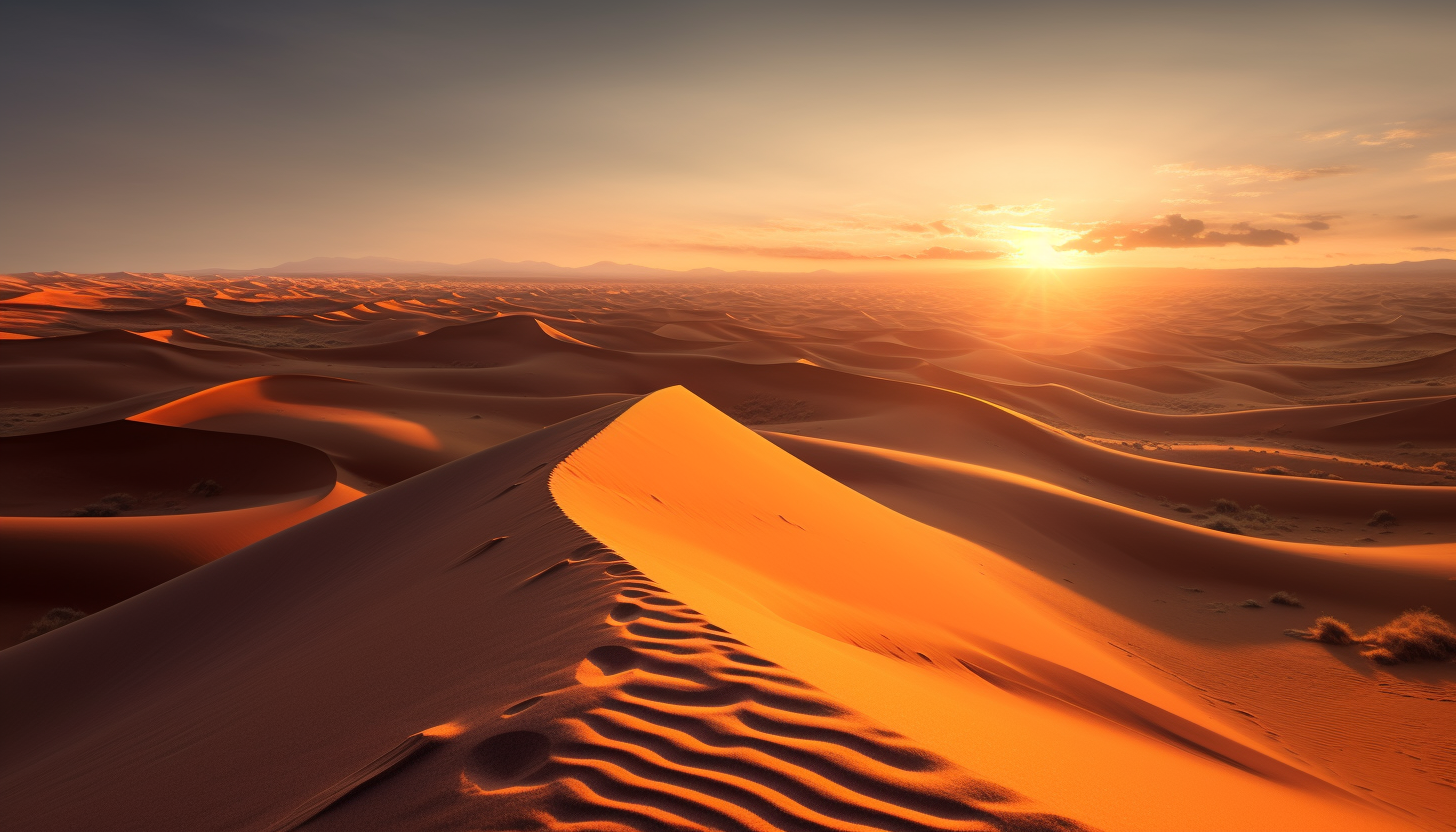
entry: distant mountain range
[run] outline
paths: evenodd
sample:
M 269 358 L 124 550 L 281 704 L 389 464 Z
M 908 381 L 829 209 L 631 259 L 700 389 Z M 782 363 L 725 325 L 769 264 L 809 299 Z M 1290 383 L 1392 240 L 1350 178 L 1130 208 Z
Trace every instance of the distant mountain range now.
M 615 278 L 649 278 L 678 279 L 687 277 L 716 278 L 735 274 L 721 269 L 707 268 L 678 271 L 604 261 L 581 267 L 566 267 L 538 261 L 511 262 L 490 258 L 458 264 L 427 261 L 412 261 L 381 257 L 316 257 L 305 260 L 289 262 L 262 269 L 208 269 L 179 272 L 191 276 L 236 276 L 259 275 L 297 276 L 308 275 L 331 276 L 421 276 L 498 277 Z
M 490 258 L 458 264 L 427 261 L 413 261 L 371 256 L 354 258 L 340 257 L 317 257 L 259 269 L 206 269 L 176 272 L 183 275 L 236 277 L 257 275 L 302 276 L 452 277 L 546 279 L 637 279 L 683 280 L 834 278 L 863 279 L 872 275 L 842 274 L 826 270 L 792 273 L 749 271 L 727 271 L 711 267 L 679 271 L 604 261 L 581 267 L 566 267 L 538 261 L 511 262 Z M 1257 276 L 1317 274 L 1321 276 L 1388 278 L 1456 272 L 1456 259 L 1447 258 L 1389 264 L 1367 264 L 1321 267 L 1280 267 L 1215 270 L 1201 269 L 1153 269 L 1133 268 L 1095 269 L 1103 271 L 1179 273 L 1208 272 Z M 993 271 L 1020 271 L 1016 269 L 996 269 Z

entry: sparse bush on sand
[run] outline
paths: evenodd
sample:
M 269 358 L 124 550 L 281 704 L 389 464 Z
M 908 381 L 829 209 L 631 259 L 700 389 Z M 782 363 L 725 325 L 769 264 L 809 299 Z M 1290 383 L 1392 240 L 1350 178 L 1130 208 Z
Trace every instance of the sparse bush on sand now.
M 1361 644 L 1370 645 L 1370 649 L 1361 651 L 1363 655 L 1381 664 L 1393 664 L 1425 660 L 1442 661 L 1456 658 L 1456 632 L 1450 623 L 1426 608 L 1407 611 L 1390 623 L 1373 629 L 1360 639 Z
M 210 479 L 204 479 L 191 485 L 188 490 L 190 494 L 203 497 L 211 497 L 216 496 L 223 491 L 222 486 L 214 480 Z
M 1356 642 L 1357 637 L 1351 627 L 1347 624 L 1329 616 L 1320 616 L 1312 627 L 1305 629 L 1292 629 L 1284 631 L 1289 635 L 1329 644 L 1348 645 Z
M 1227 520 L 1221 519 L 1217 519 L 1212 522 L 1204 525 L 1203 528 L 1226 533 L 1240 535 L 1244 534 L 1243 530 L 1238 526 Z
M 121 513 L 115 506 L 108 504 L 97 502 L 83 507 L 71 510 L 69 515 L 77 517 L 112 517 L 117 516 Z
M 111 505 L 120 511 L 130 510 L 138 504 L 137 498 L 130 494 L 124 493 L 115 493 L 102 497 L 99 502 L 105 504 Z
M 1238 603 L 1238 606 L 1248 608 L 1261 608 L 1264 606 L 1254 599 L 1247 599 Z
M 1293 607 L 1303 607 L 1302 602 L 1294 595 L 1286 591 L 1281 590 L 1273 594 L 1269 599 L 1270 603 Z
M 1173 507 L 1173 511 L 1184 513 L 1192 513 L 1193 509 L 1185 504 L 1179 504 Z
M 814 412 L 809 402 L 801 400 L 789 400 L 766 394 L 761 394 L 750 397 L 732 408 L 729 415 L 745 425 L 759 425 L 781 423 L 800 422 L 813 418 Z
M 1376 527 L 1386 527 L 1393 526 L 1398 524 L 1395 516 L 1392 512 L 1383 509 L 1375 512 L 1371 519 L 1366 525 Z
M 67 607 L 59 607 L 52 609 L 36 620 L 24 631 L 21 641 L 26 641 L 54 630 L 85 617 L 86 613 Z
M 1241 509 L 1238 503 L 1230 499 L 1224 498 L 1219 498 L 1214 501 L 1213 511 L 1222 514 L 1237 514 Z
M 115 493 L 104 496 L 95 502 L 71 511 L 71 516 L 84 517 L 108 517 L 117 516 L 122 512 L 134 508 L 138 502 L 133 495 L 126 493 Z
M 1297 630 L 1286 630 L 1287 635 L 1324 643 L 1344 645 L 1357 644 L 1362 646 L 1361 655 L 1377 663 L 1389 665 L 1421 661 L 1446 661 L 1456 659 L 1456 631 L 1451 624 L 1427 608 L 1407 611 L 1389 623 L 1377 627 L 1358 637 L 1349 625 L 1329 616 L 1319 617 L 1312 628 Z
M 1254 472 L 1263 474 L 1338 480 L 1343 479 L 1336 475 L 1328 473 L 1319 469 L 1312 469 L 1307 473 L 1300 473 L 1284 466 L 1255 467 Z

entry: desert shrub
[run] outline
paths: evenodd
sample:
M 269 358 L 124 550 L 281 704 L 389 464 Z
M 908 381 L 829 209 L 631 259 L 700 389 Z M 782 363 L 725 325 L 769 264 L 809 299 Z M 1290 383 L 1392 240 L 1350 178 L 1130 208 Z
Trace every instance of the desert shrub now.
M 1274 518 L 1270 515 L 1264 507 L 1260 505 L 1255 505 L 1239 515 L 1241 519 L 1260 524 L 1269 524 L 1274 522 Z
M 1263 605 L 1254 599 L 1247 599 L 1238 603 L 1238 606 L 1249 608 L 1262 608 Z
M 1345 623 L 1329 616 L 1322 616 L 1316 619 L 1314 626 L 1304 629 L 1291 629 L 1285 631 L 1287 635 L 1330 644 L 1345 645 L 1355 643 L 1358 639 L 1351 627 Z
M 1203 528 L 1231 534 L 1244 534 L 1243 530 L 1238 526 L 1233 523 L 1223 519 L 1217 519 L 1212 522 L 1204 525 Z
M 1375 512 L 1371 519 L 1367 525 L 1374 527 L 1385 527 L 1397 525 L 1397 521 L 1395 516 L 1392 512 L 1383 509 Z
M 1381 664 L 1394 664 L 1426 660 L 1441 661 L 1456 658 L 1456 632 L 1450 623 L 1426 608 L 1407 611 L 1391 622 L 1373 629 L 1357 640 L 1370 648 L 1360 652 L 1366 657 Z
M 69 515 L 79 517 L 112 517 L 117 516 L 121 513 L 116 506 L 106 503 L 96 502 L 83 507 L 71 510 Z
M 1259 468 L 1253 468 L 1254 472 L 1263 474 L 1287 476 L 1298 476 L 1296 472 L 1286 467 L 1278 465 Z
M 1303 607 L 1302 602 L 1294 595 L 1286 591 L 1281 590 L 1273 594 L 1269 599 L 1270 603 L 1293 607 Z
M 1213 509 L 1216 513 L 1225 514 L 1237 514 L 1241 509 L 1238 503 L 1230 499 L 1224 498 L 1219 498 L 1214 501 Z
M 1318 469 L 1311 469 L 1307 476 L 1314 478 L 1317 478 L 1333 480 L 1342 480 L 1343 478 L 1337 475 Z
M 84 612 L 68 607 L 59 607 L 52 609 L 36 620 L 24 631 L 21 641 L 26 641 L 71 623 L 86 616 Z
M 137 498 L 130 494 L 126 493 L 113 493 L 103 497 L 98 501 L 103 504 L 112 505 L 120 511 L 130 510 L 136 506 L 138 502 Z
M 1193 509 L 1185 504 L 1180 504 L 1173 507 L 1173 510 L 1177 512 L 1188 513 L 1192 513 Z
M 806 421 L 814 416 L 814 411 L 808 401 L 799 400 L 789 400 L 766 394 L 760 394 L 746 399 L 731 409 L 730 415 L 745 425 L 757 425 Z
M 188 490 L 193 495 L 204 497 L 212 497 L 220 494 L 223 490 L 222 486 L 214 480 L 210 479 L 204 479 L 191 485 Z

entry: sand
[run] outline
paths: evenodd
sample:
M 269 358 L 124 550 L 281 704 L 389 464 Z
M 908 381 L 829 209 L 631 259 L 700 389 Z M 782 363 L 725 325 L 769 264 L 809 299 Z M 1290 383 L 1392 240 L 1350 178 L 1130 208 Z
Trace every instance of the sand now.
M 19 829 L 946 829 L 1452 829 L 1456 668 L 1449 663 L 1376 666 L 1353 649 L 1285 637 L 1328 613 L 1363 631 L 1419 606 L 1456 621 L 1456 296 L 1443 285 L 1043 286 L 510 284 L 51 274 L 10 276 L 0 310 L 0 454 L 1 620 L 0 803 Z M 56 605 L 92 613 L 54 632 L 14 645 L 27 623 Z M 72 516 L 119 493 L 114 516 Z M 1303 606 L 1268 603 L 1282 589 Z M 1382 509 L 1396 525 L 1366 525 Z

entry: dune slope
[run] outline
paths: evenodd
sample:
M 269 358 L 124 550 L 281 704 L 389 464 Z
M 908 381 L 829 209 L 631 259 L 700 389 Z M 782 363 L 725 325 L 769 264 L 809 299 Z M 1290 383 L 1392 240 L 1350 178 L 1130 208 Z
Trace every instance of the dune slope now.
M 0 800 L 18 829 L 73 829 L 102 816 L 113 829 L 702 829 L 1082 829 L 1083 824 L 1052 814 L 834 700 L 724 630 L 579 528 L 554 504 L 547 479 L 560 461 L 609 424 L 638 419 L 640 405 L 607 408 L 453 463 L 284 531 L 74 624 L 0 654 L 5 748 L 0 754 Z

